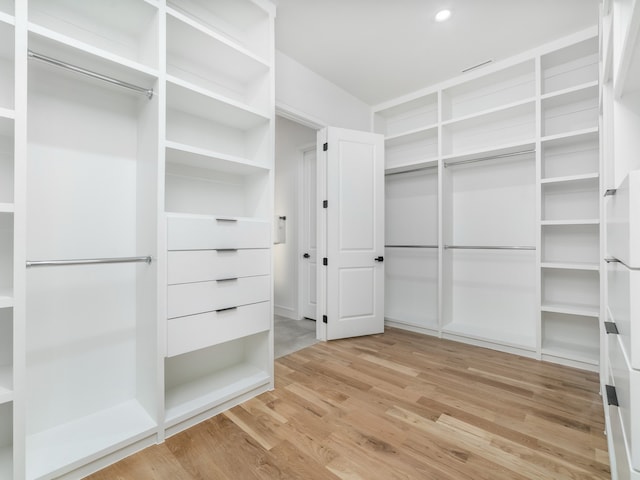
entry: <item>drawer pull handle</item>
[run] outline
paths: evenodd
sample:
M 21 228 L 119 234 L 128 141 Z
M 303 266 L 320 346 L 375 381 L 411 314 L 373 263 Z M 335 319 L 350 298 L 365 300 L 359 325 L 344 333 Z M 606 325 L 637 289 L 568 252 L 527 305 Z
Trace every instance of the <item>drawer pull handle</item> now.
M 607 334 L 619 334 L 619 331 L 616 324 L 613 322 L 604 322 L 605 330 Z
M 229 218 L 216 218 L 216 221 L 219 222 L 235 222 L 239 221 L 237 219 Z
M 232 278 L 229 278 L 217 279 L 216 282 L 224 282 L 235 281 L 239 279 L 236 277 Z
M 218 313 L 228 311 L 237 310 L 238 307 L 226 307 L 228 308 L 224 308 L 215 310 L 217 314 Z
M 610 385 L 606 385 L 606 392 L 608 405 L 619 406 L 617 395 L 615 387 Z

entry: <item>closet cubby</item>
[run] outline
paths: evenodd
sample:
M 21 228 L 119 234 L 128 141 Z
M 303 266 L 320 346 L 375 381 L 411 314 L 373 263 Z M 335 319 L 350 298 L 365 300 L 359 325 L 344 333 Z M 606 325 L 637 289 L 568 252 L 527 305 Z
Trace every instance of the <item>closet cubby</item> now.
M 597 127 L 576 133 L 572 132 L 562 136 L 542 141 L 541 170 L 541 179 L 548 179 L 593 174 L 599 172 L 599 137 Z
M 503 69 L 442 90 L 442 121 L 448 121 L 479 114 L 483 112 L 506 107 L 512 104 L 528 100 L 532 100 L 535 96 L 535 64 L 533 59 L 519 64 Z
M 5 403 L 0 402 L 0 478 L 7 479 L 14 478 L 13 473 L 13 404 L 9 402 Z
M 506 108 L 501 108 L 467 118 L 443 123 L 442 128 L 442 153 L 445 157 L 452 157 L 476 151 L 491 150 L 499 146 L 532 142 L 536 134 L 536 125 L 535 102 L 531 100 L 515 104 Z
M 404 169 L 425 166 L 432 164 L 437 164 L 438 150 L 438 131 L 437 127 L 425 129 L 406 134 L 392 137 L 387 137 L 385 141 L 385 167 L 387 171 L 400 171 Z
M 9 23 L 4 22 L 2 17 L 0 17 L 0 121 L 4 118 L 13 118 L 14 98 L 14 59 L 15 55 L 14 38 L 14 25 Z M 0 126 L 0 134 L 3 132 Z
M 592 365 L 597 365 L 599 361 L 600 334 L 597 316 L 590 316 L 544 311 L 542 315 L 542 344 L 541 349 L 543 358 L 550 357 L 558 357 Z
M 25 274 L 28 320 L 26 327 L 26 478 L 55 477 L 72 471 L 93 459 L 120 451 L 123 447 L 140 442 L 152 443 L 157 433 L 157 295 L 156 291 L 158 159 L 158 99 L 40 62 L 29 63 L 28 105 L 27 212 L 29 226 L 26 237 L 26 261 L 66 261 L 76 259 L 115 259 L 124 257 L 151 256 L 152 263 L 100 263 L 93 265 L 62 265 L 30 267 Z
M 241 396 L 248 395 L 271 382 L 271 365 L 264 360 L 270 356 L 272 338 L 269 330 L 209 347 L 166 358 L 165 363 L 165 402 L 167 431 L 169 435 L 186 427 L 188 422 L 198 423 L 194 416 L 209 411 L 213 408 L 222 411 L 228 408 L 228 403 Z
M 179 12 L 169 8 L 167 14 L 167 75 L 180 79 L 248 106 L 267 113 L 270 99 L 270 66 L 266 61 Z M 195 50 L 192 45 L 199 45 Z
M 268 58 L 270 54 L 270 28 L 269 15 L 262 9 L 250 0 L 217 0 L 213 2 L 202 0 L 170 0 L 166 3 L 171 9 L 225 37 L 252 52 L 257 56 L 264 59 Z
M 554 94 L 542 97 L 542 133 L 543 137 L 563 134 L 598 127 L 599 111 L 598 81 L 596 80 L 585 85 L 559 94 Z
M 598 37 L 595 36 L 541 56 L 542 93 L 547 94 L 573 88 L 591 82 L 597 82 L 599 78 L 599 46 Z
M 599 273 L 595 270 L 585 270 L 570 268 L 543 268 L 541 273 L 542 281 L 542 293 L 541 291 L 543 310 L 555 306 L 563 306 L 565 311 L 571 311 L 583 314 L 587 313 L 596 317 L 599 313 Z
M 599 252 L 600 243 L 599 240 L 599 224 L 570 224 L 568 225 L 543 225 L 541 233 L 541 245 L 542 249 L 541 260 L 544 263 L 575 263 L 597 265 L 600 257 Z
M 383 134 L 386 138 L 390 137 L 393 138 L 423 130 L 427 130 L 437 126 L 438 120 L 438 97 L 437 93 L 422 96 L 417 98 L 383 110 L 377 111 L 374 115 L 374 132 Z
M 597 174 L 588 174 L 584 176 L 543 180 L 541 185 L 542 191 L 542 207 L 541 212 L 543 221 L 552 221 L 595 220 L 599 219 L 599 179 Z
M 155 2 L 144 0 L 115 0 L 107 2 L 79 2 L 72 0 L 62 0 L 53 2 L 48 0 L 30 0 L 29 5 L 29 27 L 31 31 L 100 56 L 124 63 L 128 62 L 152 69 L 158 69 L 158 7 Z

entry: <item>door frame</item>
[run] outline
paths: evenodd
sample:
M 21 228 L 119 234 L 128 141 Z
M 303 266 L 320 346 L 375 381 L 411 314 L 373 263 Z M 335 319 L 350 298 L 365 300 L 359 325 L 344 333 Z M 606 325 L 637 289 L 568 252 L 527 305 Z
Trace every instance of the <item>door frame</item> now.
M 303 313 L 303 290 L 305 281 L 303 273 L 303 265 L 302 256 L 305 252 L 304 251 L 303 241 L 305 236 L 303 213 L 300 207 L 304 201 L 304 156 L 307 152 L 318 149 L 316 143 L 309 143 L 298 148 L 298 155 L 299 159 L 297 165 L 296 200 L 297 222 L 297 293 L 297 315 L 298 319 L 304 318 Z M 313 174 L 313 180 L 317 180 L 317 170 Z M 318 318 L 318 310 L 316 306 L 316 323 Z M 317 161 L 317 151 L 316 153 L 316 163 Z

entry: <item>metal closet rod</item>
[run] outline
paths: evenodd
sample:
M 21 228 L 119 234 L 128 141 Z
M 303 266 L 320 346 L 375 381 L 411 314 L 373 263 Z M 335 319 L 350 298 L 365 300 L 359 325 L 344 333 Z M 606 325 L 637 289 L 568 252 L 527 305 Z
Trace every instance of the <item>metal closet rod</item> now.
M 450 162 L 445 162 L 444 167 L 460 165 L 474 163 L 489 160 L 505 158 L 524 155 L 536 152 L 535 148 L 530 150 L 526 150 L 515 152 L 502 154 L 476 158 L 465 160 Z
M 31 50 L 28 50 L 28 57 L 36 59 L 63 68 L 94 78 L 142 93 L 146 95 L 150 99 L 153 97 L 154 93 L 153 89 L 148 89 L 111 77 L 86 69 L 37 53 Z
M 413 248 L 432 249 L 437 249 L 439 245 L 409 245 L 404 244 L 400 245 L 385 245 L 385 248 Z
M 60 260 L 26 261 L 26 267 L 55 266 L 82 265 L 101 264 L 133 263 L 145 263 L 149 264 L 153 261 L 151 256 L 141 256 L 137 257 L 122 257 L 104 258 L 82 259 Z
M 486 245 L 482 246 L 476 245 L 445 245 L 444 248 L 447 249 L 465 249 L 488 250 L 536 250 L 536 246 L 490 246 Z

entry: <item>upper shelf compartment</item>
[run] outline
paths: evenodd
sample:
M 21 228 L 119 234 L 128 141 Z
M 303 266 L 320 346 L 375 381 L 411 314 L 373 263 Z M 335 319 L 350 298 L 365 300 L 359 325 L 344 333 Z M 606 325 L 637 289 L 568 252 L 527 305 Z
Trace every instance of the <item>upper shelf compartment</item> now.
M 591 82 L 597 82 L 599 73 L 598 38 L 596 36 L 545 55 L 541 56 L 542 94 L 547 94 L 568 89 Z
M 177 11 L 168 8 L 167 13 L 167 73 L 172 76 L 189 82 L 197 86 L 229 98 L 252 108 L 267 112 L 271 93 L 269 88 L 270 66 L 264 60 L 212 30 Z
M 391 107 L 382 109 L 375 112 L 374 119 L 374 132 L 381 133 L 387 138 L 411 133 L 431 127 L 436 125 L 438 121 L 438 112 L 437 93 L 433 93 Z
M 469 81 L 442 91 L 442 121 L 447 121 L 478 114 L 532 98 L 535 96 L 535 66 L 534 61 L 530 60 Z
M 87 51 L 93 51 L 97 54 L 123 63 L 127 61 L 137 63 L 151 69 L 158 69 L 158 8 L 150 2 L 142 0 L 113 0 L 101 2 L 80 2 L 76 0 L 30 0 L 29 7 L 30 30 Z
M 271 57 L 269 36 L 270 28 L 269 14 L 253 2 L 248 0 L 168 0 L 167 5 L 178 12 L 250 51 L 265 61 Z M 200 53 L 206 51 L 199 49 Z

